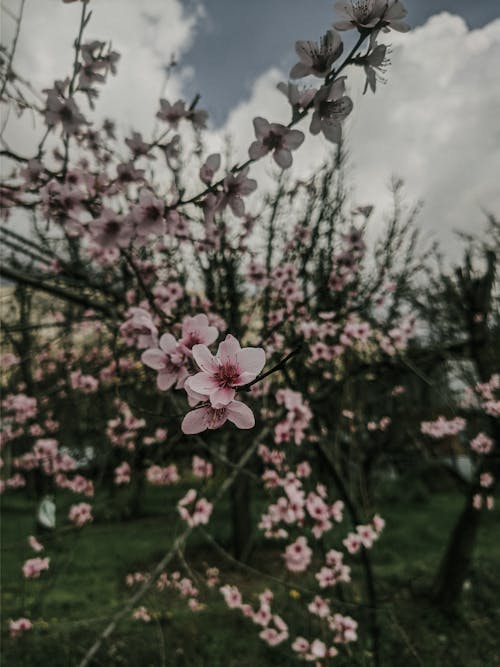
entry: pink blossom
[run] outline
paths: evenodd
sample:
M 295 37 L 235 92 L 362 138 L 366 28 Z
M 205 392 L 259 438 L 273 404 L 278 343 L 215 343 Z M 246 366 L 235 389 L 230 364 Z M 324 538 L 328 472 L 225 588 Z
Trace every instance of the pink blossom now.
M 183 319 L 182 326 L 182 335 L 179 341 L 179 346 L 185 354 L 191 355 L 191 351 L 194 345 L 201 344 L 208 346 L 216 341 L 218 334 L 218 329 L 214 326 L 210 326 L 208 318 L 205 314 L 199 314 L 193 317 L 188 316 Z
M 146 477 L 149 483 L 157 485 L 169 485 L 178 481 L 179 477 L 175 463 L 163 468 L 157 465 L 153 465 L 148 468 L 146 472 Z
M 257 140 L 252 143 L 249 149 L 249 155 L 251 159 L 256 160 L 266 155 L 272 150 L 274 161 L 283 169 L 289 168 L 292 164 L 292 158 L 291 151 L 297 149 L 303 142 L 305 137 L 301 131 L 290 129 L 277 123 L 270 123 L 262 117 L 256 117 L 253 121 L 256 136 Z
M 141 620 L 145 622 L 150 622 L 151 620 L 151 616 L 146 607 L 142 606 L 141 606 L 134 610 L 133 614 L 133 618 L 136 620 Z
M 400 0 L 350 0 L 352 1 L 341 0 L 335 4 L 335 9 L 344 15 L 344 19 L 335 23 L 334 26 L 337 30 L 348 30 L 356 28 L 360 31 L 369 30 L 380 28 L 387 32 L 391 28 L 400 32 L 407 32 L 410 28 L 408 24 L 402 20 L 407 15 L 407 11 Z
M 330 627 L 333 631 L 337 631 L 334 640 L 337 643 L 349 643 L 357 640 L 357 629 L 358 625 L 356 621 L 350 617 L 339 614 L 335 614 L 330 623 Z
M 159 341 L 159 349 L 150 348 L 144 351 L 141 356 L 142 362 L 147 366 L 157 371 L 157 386 L 161 391 L 165 391 L 169 389 L 175 384 L 177 388 L 181 388 L 188 375 L 188 371 L 184 365 L 184 358 L 182 352 L 178 349 L 178 345 L 174 337 L 171 334 L 167 333 L 162 335 Z
M 160 199 L 155 197 L 150 190 L 142 189 L 139 195 L 139 204 L 132 209 L 131 214 L 133 221 L 135 222 L 138 235 L 144 237 L 154 234 L 155 236 L 159 236 L 165 233 L 166 229 L 165 212 L 165 203 Z
M 203 497 L 196 500 L 197 494 L 194 489 L 190 489 L 182 499 L 178 501 L 177 508 L 182 519 L 185 520 L 188 525 L 192 527 L 202 524 L 206 525 L 208 522 L 212 512 L 213 505 Z M 194 502 L 194 506 L 189 511 L 188 506 L 193 505 Z
M 192 468 L 193 474 L 197 477 L 202 478 L 210 478 L 213 474 L 213 467 L 211 463 L 195 455 L 192 461 Z
M 22 617 L 15 620 L 9 620 L 9 632 L 11 638 L 15 638 L 21 635 L 25 632 L 32 629 L 33 625 L 31 621 L 24 617 Z
M 249 168 L 242 169 L 237 175 L 230 173 L 224 178 L 223 185 L 223 190 L 218 197 L 217 202 L 217 210 L 224 210 L 228 204 L 234 215 L 240 217 L 244 216 L 245 208 L 243 198 L 252 192 L 257 188 L 257 184 L 255 180 L 247 177 Z
M 39 578 L 41 572 L 49 569 L 49 565 L 50 559 L 47 557 L 43 558 L 37 557 L 35 558 L 29 559 L 24 563 L 22 568 L 23 574 L 25 578 Z
M 127 247 L 133 235 L 133 230 L 129 219 L 115 213 L 112 209 L 104 207 L 101 212 L 100 217 L 93 221 L 91 226 L 90 231 L 95 242 L 103 248 L 117 247 Z
M 124 462 L 117 467 L 116 467 L 114 472 L 115 476 L 114 483 L 117 485 L 127 484 L 130 483 L 131 477 L 131 470 L 130 465 L 126 462 Z
M 92 521 L 93 519 L 91 512 L 91 505 L 83 502 L 78 504 L 72 505 L 69 512 L 69 519 L 79 527 L 83 526 L 84 524 Z
M 490 473 L 486 472 L 480 475 L 480 485 L 484 488 L 488 488 L 492 486 L 494 482 L 494 478 Z
M 494 443 L 492 439 L 485 434 L 481 432 L 470 442 L 471 449 L 479 454 L 486 454 L 490 453 L 493 448 Z
M 317 595 L 312 601 L 308 606 L 310 613 L 318 616 L 321 618 L 325 618 L 329 616 L 331 612 L 328 603 L 321 597 Z
M 290 78 L 296 79 L 311 75 L 323 78 L 329 73 L 333 63 L 342 54 L 343 48 L 343 44 L 341 39 L 337 32 L 330 30 L 321 38 L 319 45 L 312 41 L 297 41 L 295 45 L 295 49 L 300 61 L 294 66 L 290 72 Z
M 292 572 L 304 572 L 310 564 L 312 559 L 312 551 L 308 546 L 306 537 L 302 536 L 296 539 L 297 540 L 286 547 L 284 556 L 287 569 Z
M 240 592 L 236 586 L 225 585 L 219 589 L 223 596 L 228 607 L 232 609 L 240 608 L 242 604 L 242 597 Z
M 225 407 L 234 399 L 237 389 L 247 384 L 255 379 L 261 371 L 265 363 L 265 351 L 261 348 L 241 348 L 239 343 L 232 335 L 228 334 L 225 340 L 219 344 L 217 354 L 213 356 L 206 345 L 194 345 L 192 349 L 193 357 L 201 371 L 189 379 L 189 387 L 195 392 L 208 396 L 212 407 L 216 409 Z

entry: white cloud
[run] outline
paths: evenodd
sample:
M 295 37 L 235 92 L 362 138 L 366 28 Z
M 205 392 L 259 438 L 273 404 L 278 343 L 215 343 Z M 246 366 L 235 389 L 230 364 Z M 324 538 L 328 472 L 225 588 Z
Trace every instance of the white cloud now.
M 484 219 L 481 208 L 498 213 L 500 209 L 500 191 L 497 184 L 500 171 L 500 88 L 498 84 L 498 63 L 500 59 L 500 19 L 480 29 L 470 32 L 462 18 L 445 13 L 432 17 L 426 24 L 406 35 L 391 33 L 392 52 L 387 84 L 379 87 L 375 96 L 362 94 L 365 78 L 359 70 L 349 72 L 349 87 L 355 106 L 346 128 L 351 157 L 351 170 L 359 203 L 375 203 L 380 216 L 391 205 L 387 186 L 393 174 L 405 179 L 408 194 L 415 200 L 422 198 L 426 204 L 419 220 L 425 233 L 444 242 L 448 252 L 456 252 L 458 245 L 452 233 L 456 229 L 476 231 Z M 283 96 L 275 90 L 276 82 L 287 76 L 272 68 L 255 82 L 250 99 L 232 110 L 225 127 L 245 146 L 252 140 L 252 118 L 259 114 L 276 121 L 288 119 L 288 110 Z M 311 137 L 300 151 L 300 172 L 310 172 L 332 147 Z M 255 173 L 263 174 L 260 164 Z

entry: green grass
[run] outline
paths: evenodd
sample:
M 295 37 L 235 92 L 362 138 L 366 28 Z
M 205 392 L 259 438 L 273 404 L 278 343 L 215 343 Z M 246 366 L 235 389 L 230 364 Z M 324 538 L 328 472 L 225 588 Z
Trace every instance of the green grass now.
M 75 664 L 130 593 L 124 582 L 127 573 L 151 568 L 167 550 L 180 526 L 174 509 L 179 489 L 147 488 L 143 518 L 125 521 L 113 520 L 107 502 L 100 496 L 95 504 L 96 521 L 80 531 L 66 527 L 67 508 L 76 498 L 65 496 L 58 500 L 58 532 L 41 538 L 51 559 L 51 573 L 44 573 L 38 581 L 24 581 L 20 570 L 24 559 L 34 556 L 25 539 L 34 532 L 33 505 L 20 492 L 3 497 L 2 545 L 3 636 L 2 665 L 16 667 L 68 667 Z M 484 514 L 473 568 L 460 612 L 451 618 L 433 608 L 425 594 L 463 500 L 454 494 L 410 495 L 400 503 L 397 488 L 387 494 L 379 509 L 388 524 L 373 553 L 378 592 L 384 667 L 480 667 L 500 665 L 498 631 L 500 624 L 499 598 L 500 546 L 499 511 Z M 258 629 L 238 612 L 228 611 L 218 591 L 204 591 L 201 598 L 209 603 L 204 611 L 193 613 L 174 592 L 153 592 L 143 602 L 156 617 L 150 624 L 125 619 L 92 664 L 111 666 L 256 667 L 262 665 L 281 667 L 291 664 L 289 647 L 268 648 L 257 638 Z M 219 566 L 228 582 L 238 584 L 247 596 L 266 587 L 267 580 L 227 562 L 196 533 L 186 549 L 186 559 L 194 571 L 203 572 L 206 566 Z M 270 574 L 279 574 L 281 546 L 258 543 L 250 563 Z M 293 600 L 284 589 L 278 596 L 276 606 L 293 624 L 294 632 L 309 635 L 309 628 L 300 625 L 304 618 L 298 611 L 304 600 Z M 336 658 L 334 664 L 368 666 L 372 663 L 363 638 L 351 651 Z M 16 641 L 8 638 L 8 619 L 26 614 L 35 621 L 35 630 Z M 220 544 L 228 543 L 228 505 L 221 504 L 213 518 L 212 527 Z M 362 600 L 362 578 L 356 565 L 353 572 L 356 585 L 349 588 L 355 599 Z M 363 621 L 363 610 L 353 610 L 352 615 Z

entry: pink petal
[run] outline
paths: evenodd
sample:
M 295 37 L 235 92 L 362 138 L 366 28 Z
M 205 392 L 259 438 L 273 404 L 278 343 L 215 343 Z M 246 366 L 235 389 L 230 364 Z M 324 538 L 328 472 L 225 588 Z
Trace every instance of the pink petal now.
M 182 422 L 181 427 L 182 432 L 186 434 L 197 434 L 207 429 L 210 421 L 210 417 L 211 409 L 206 407 L 204 408 L 199 408 L 191 411 L 186 414 Z
M 148 349 L 143 352 L 141 356 L 142 362 L 147 366 L 155 370 L 159 370 L 164 369 L 166 364 L 167 360 L 165 353 L 158 349 Z
M 273 156 L 276 163 L 283 169 L 289 168 L 292 164 L 293 159 L 290 151 L 286 149 L 281 149 L 274 151 Z
M 193 357 L 197 364 L 201 369 L 203 371 L 209 374 L 213 374 L 218 371 L 218 366 L 213 356 L 207 346 L 202 344 L 197 344 L 193 346 L 192 351 Z
M 162 335 L 159 341 L 159 345 L 161 349 L 165 352 L 169 354 L 174 354 L 176 351 L 177 343 L 174 337 L 170 334 L 167 333 Z
M 235 337 L 230 334 L 228 334 L 225 339 L 219 345 L 216 357 L 224 364 L 229 362 L 232 363 L 236 363 L 238 356 L 241 352 L 241 348 L 239 343 Z
M 173 373 L 168 371 L 160 371 L 157 377 L 157 384 L 158 388 L 162 391 L 166 391 L 172 387 L 175 382 L 177 378 L 177 373 Z
M 258 139 L 264 138 L 269 132 L 270 126 L 269 122 L 265 119 L 261 117 L 255 117 L 253 120 L 254 130 L 255 128 L 255 134 Z
M 209 395 L 215 391 L 219 386 L 217 381 L 213 376 L 208 374 L 204 372 L 200 372 L 189 378 L 189 388 L 198 394 Z
M 259 141 L 254 141 L 250 146 L 248 151 L 249 155 L 252 160 L 257 160 L 265 155 L 269 152 L 269 148 Z
M 239 401 L 233 401 L 227 406 L 226 411 L 227 419 L 236 425 L 239 429 L 251 429 L 255 424 L 255 419 L 252 410 L 245 404 Z
M 233 388 L 225 387 L 221 387 L 210 393 L 210 401 L 213 408 L 218 409 L 224 408 L 226 406 L 233 400 L 235 395 L 235 391 Z
M 265 352 L 263 348 L 246 347 L 240 351 L 237 358 L 241 371 L 253 374 L 255 378 L 260 373 L 265 363 Z

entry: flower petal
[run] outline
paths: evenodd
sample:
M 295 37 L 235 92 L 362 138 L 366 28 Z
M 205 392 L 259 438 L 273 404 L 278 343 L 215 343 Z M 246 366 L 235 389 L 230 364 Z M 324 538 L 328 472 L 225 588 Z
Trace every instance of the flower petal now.
M 211 374 L 215 373 L 217 371 L 218 367 L 217 363 L 214 358 L 207 346 L 202 344 L 195 344 L 192 349 L 193 358 L 202 371 Z
M 239 429 L 251 429 L 255 424 L 255 418 L 251 409 L 245 404 L 237 400 L 233 401 L 227 406 L 226 411 L 227 419 L 236 425 Z
M 241 350 L 238 354 L 238 363 L 242 372 L 247 372 L 257 376 L 261 371 L 265 363 L 265 352 L 263 348 L 247 347 Z
M 182 422 L 181 427 L 182 432 L 189 435 L 199 433 L 207 429 L 210 421 L 211 408 L 198 408 L 191 411 L 186 414 Z
M 164 369 L 167 361 L 168 360 L 166 354 L 162 351 L 158 349 L 148 349 L 143 352 L 141 356 L 141 361 L 147 366 L 155 370 L 159 370 Z

